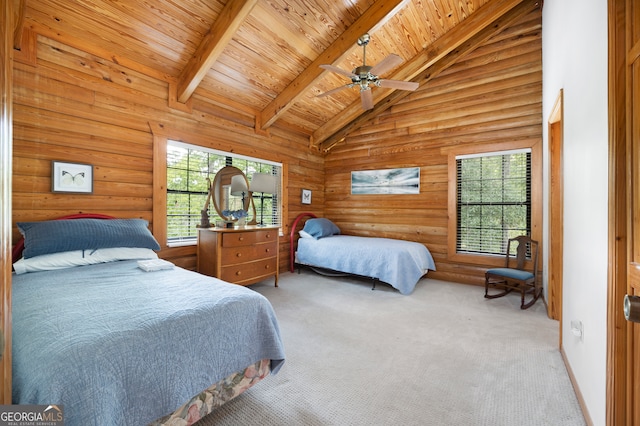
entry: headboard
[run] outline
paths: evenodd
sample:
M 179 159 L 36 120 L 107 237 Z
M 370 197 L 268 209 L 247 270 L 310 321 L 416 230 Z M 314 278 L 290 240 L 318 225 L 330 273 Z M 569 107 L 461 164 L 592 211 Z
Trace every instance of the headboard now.
M 86 219 L 115 219 L 115 217 L 107 215 L 102 214 L 88 213 L 80 213 L 68 215 L 54 219 L 52 220 L 56 220 L 79 219 L 81 218 Z M 14 263 L 22 257 L 22 253 L 24 249 L 24 238 L 20 238 L 12 250 L 12 263 Z
M 296 237 L 298 224 L 305 218 L 317 218 L 317 216 L 310 212 L 305 212 L 299 214 L 295 219 L 291 227 L 290 238 L 290 271 L 294 272 L 295 257 L 296 247 L 297 238 Z

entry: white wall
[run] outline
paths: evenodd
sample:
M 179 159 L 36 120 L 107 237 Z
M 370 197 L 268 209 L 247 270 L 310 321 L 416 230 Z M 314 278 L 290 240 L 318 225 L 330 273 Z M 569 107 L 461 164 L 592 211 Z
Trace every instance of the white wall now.
M 544 2 L 543 13 L 543 117 L 545 156 L 545 194 L 548 194 L 548 144 L 547 125 L 550 113 L 560 90 L 564 88 L 563 155 L 564 181 L 564 256 L 563 285 L 563 347 L 592 421 L 597 425 L 604 425 L 606 420 L 606 338 L 607 284 L 608 183 L 607 30 L 607 0 L 554 0 Z M 584 332 L 582 340 L 571 333 L 571 322 L 575 320 L 582 321 Z M 545 205 L 545 235 L 548 235 L 548 205 Z M 545 239 L 544 253 L 548 253 L 548 238 Z

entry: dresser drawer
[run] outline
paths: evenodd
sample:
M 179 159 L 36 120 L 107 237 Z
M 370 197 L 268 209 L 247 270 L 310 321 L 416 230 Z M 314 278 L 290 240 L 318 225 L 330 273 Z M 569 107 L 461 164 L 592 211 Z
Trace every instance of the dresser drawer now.
M 230 232 L 222 234 L 222 247 L 229 247 L 248 246 L 254 244 L 256 241 L 258 232 Z
M 222 264 L 225 265 L 244 263 L 276 256 L 277 243 L 274 241 L 270 243 L 262 243 L 245 246 L 229 247 L 222 251 L 221 256 Z
M 273 242 L 277 241 L 278 235 L 278 229 L 266 229 L 268 230 L 263 230 L 255 232 L 254 231 L 256 242 L 260 243 L 261 242 Z
M 277 257 L 273 257 L 267 259 L 246 263 L 234 265 L 226 265 L 222 267 L 221 279 L 225 281 L 241 284 L 257 282 L 266 277 L 273 275 L 276 271 L 277 265 Z

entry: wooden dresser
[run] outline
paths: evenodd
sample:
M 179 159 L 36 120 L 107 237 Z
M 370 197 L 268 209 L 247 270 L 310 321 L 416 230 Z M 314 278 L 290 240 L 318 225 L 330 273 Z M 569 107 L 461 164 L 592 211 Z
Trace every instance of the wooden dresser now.
M 243 228 L 210 228 L 198 230 L 197 259 L 197 272 L 216 277 L 225 281 L 242 285 L 249 285 L 273 276 L 275 277 L 275 285 L 277 287 L 279 258 L 278 241 L 278 227 L 267 227 L 247 226 Z

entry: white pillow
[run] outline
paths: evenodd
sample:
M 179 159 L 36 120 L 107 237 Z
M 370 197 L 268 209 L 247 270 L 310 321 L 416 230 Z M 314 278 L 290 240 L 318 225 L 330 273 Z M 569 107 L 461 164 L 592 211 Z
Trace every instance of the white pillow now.
M 157 255 L 152 249 L 144 248 L 116 247 L 118 248 L 106 248 L 94 250 L 79 250 L 47 254 L 29 258 L 28 259 L 22 258 L 14 263 L 13 267 L 16 274 L 69 268 L 78 266 L 124 260 L 137 259 L 158 259 Z
M 299 232 L 299 236 L 302 238 L 313 238 L 311 239 L 315 238 L 308 233 L 303 230 L 300 230 Z

